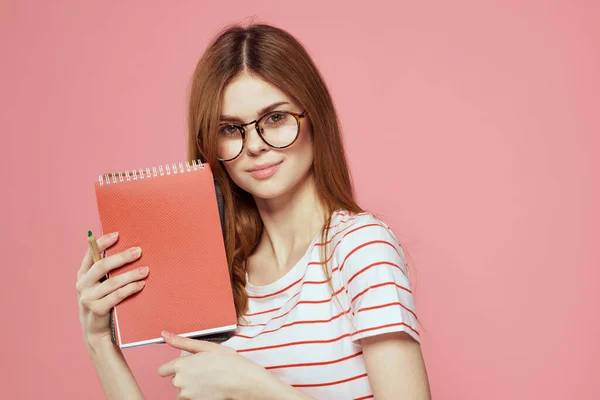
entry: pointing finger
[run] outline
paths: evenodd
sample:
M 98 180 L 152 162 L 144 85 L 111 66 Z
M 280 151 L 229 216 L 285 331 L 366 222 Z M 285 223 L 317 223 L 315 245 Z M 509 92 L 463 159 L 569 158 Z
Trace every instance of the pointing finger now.
M 159 367 L 158 372 L 161 377 L 165 377 L 173 375 L 175 375 L 177 371 L 176 368 L 178 359 L 174 359 L 164 364 Z
M 187 352 L 194 353 L 212 351 L 219 350 L 221 347 L 221 345 L 207 341 L 200 340 L 188 338 L 176 335 L 169 332 L 163 331 L 162 335 L 165 341 L 165 343 L 174 348 L 187 351 Z

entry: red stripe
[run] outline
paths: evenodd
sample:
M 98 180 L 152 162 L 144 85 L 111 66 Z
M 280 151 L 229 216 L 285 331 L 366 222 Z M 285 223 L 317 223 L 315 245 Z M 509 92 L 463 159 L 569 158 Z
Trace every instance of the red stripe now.
M 368 213 L 364 212 L 363 213 L 359 213 L 345 220 L 340 221 L 338 224 L 329 226 L 331 227 L 329 228 L 332 229 L 344 223 L 346 223 L 360 216 L 368 215 Z M 349 217 L 349 214 L 348 215 Z
M 307 281 L 302 283 L 299 288 L 297 292 L 287 300 L 286 301 L 283 306 L 279 308 L 281 308 L 288 304 L 295 297 L 299 294 L 301 290 L 305 283 L 310 284 L 324 284 L 328 282 L 330 280 L 325 280 L 323 281 Z M 263 312 L 252 314 L 250 315 L 257 315 L 263 313 L 272 312 L 270 311 L 276 310 L 274 309 L 272 310 L 268 310 Z M 304 275 L 302 276 L 301 280 L 305 278 L 307 272 L 305 271 Z M 267 297 L 272 295 L 274 294 L 269 294 L 271 295 L 266 295 Z M 334 272 L 337 268 L 337 267 L 333 270 Z M 345 289 L 343 286 L 341 289 Z
M 394 263 L 386 261 L 379 261 L 381 262 L 376 262 L 365 267 L 357 272 L 353 275 L 351 277 L 348 281 L 348 284 L 357 276 L 372 267 L 380 265 L 389 265 L 394 267 L 398 269 L 406 276 L 406 275 L 400 266 Z
M 412 294 L 412 293 L 409 289 L 397 284 L 396 282 L 385 282 L 377 284 L 376 284 L 369 287 L 362 291 L 356 295 L 351 299 L 351 303 L 354 303 L 354 301 L 368 291 L 372 289 L 390 285 L 394 285 L 399 288 L 404 290 Z
M 395 246 L 391 243 L 387 241 L 381 240 L 373 240 L 375 241 L 370 241 L 362 244 L 356 247 L 346 255 L 346 256 L 340 267 L 340 272 L 342 271 L 345 263 L 350 256 L 357 251 L 362 248 L 373 244 L 383 244 L 387 245 L 391 247 L 398 252 L 398 251 Z
M 332 343 L 357 334 L 373 330 L 381 329 L 394 326 L 406 326 L 412 330 L 418 335 L 419 335 L 418 331 L 417 331 L 410 326 L 405 323 L 393 323 L 374 327 L 361 330 L 357 331 L 353 334 L 347 333 L 332 339 L 291 342 L 274 345 L 264 346 L 252 348 L 240 349 L 236 350 L 236 352 L 241 353 L 273 349 L 286 347 L 299 345 L 322 344 L 327 344 Z
M 330 238 L 327 242 L 321 243 L 316 243 L 315 246 L 323 246 L 323 245 L 331 243 L 334 237 L 345 231 L 345 230 L 350 228 L 356 224 L 356 222 L 354 222 L 354 223 L 346 227 L 339 231 Z M 342 238 L 346 237 L 349 234 L 363 228 L 374 226 L 379 226 L 384 227 L 380 224 L 374 223 L 373 224 L 369 224 L 360 226 L 350 231 L 346 232 Z
M 284 306 L 280 307 L 263 311 L 259 312 L 242 314 L 245 316 L 255 316 L 264 314 L 280 310 L 280 309 Z M 299 295 L 300 292 L 297 292 L 290 300 L 295 297 Z
M 355 313 L 357 313 L 370 310 L 383 308 L 398 305 L 400 306 L 409 312 L 416 318 L 417 318 L 415 313 L 407 307 L 402 304 L 399 302 L 391 302 L 393 303 L 388 303 L 380 305 L 369 307 L 365 307 L 360 309 Z
M 259 312 L 253 313 L 249 313 L 243 314 L 245 317 L 250 316 L 255 316 L 272 312 L 277 311 L 282 307 L 278 307 L 280 308 L 276 308 Z M 300 293 L 298 293 L 294 296 L 296 296 Z
M 286 287 L 286 288 L 280 290 L 266 295 L 258 296 L 248 296 L 248 298 L 263 298 L 270 297 L 288 290 L 299 282 L 305 277 L 306 273 L 300 278 L 300 279 Z M 301 288 L 306 284 L 324 284 L 326 283 L 330 280 L 328 279 L 321 281 L 303 281 L 300 287 Z M 293 298 L 298 295 L 300 291 L 297 291 L 299 292 L 293 295 L 286 303 Z M 254 314 L 247 314 L 250 315 L 256 315 Z
M 270 297 L 281 293 L 286 291 L 290 288 L 299 283 L 304 277 L 304 276 L 299 279 L 286 287 L 278 291 L 264 295 L 258 296 L 250 296 L 249 294 L 248 298 L 260 299 Z
M 411 326 L 403 322 L 399 322 L 401 323 L 395 323 L 377 326 L 360 330 L 356 331 L 353 335 L 355 335 L 366 332 L 374 330 L 383 329 L 388 327 L 401 326 L 406 326 L 418 335 L 420 333 Z
M 292 346 L 296 345 L 315 344 L 321 344 L 332 343 L 343 339 L 352 335 L 348 333 L 332 339 L 318 340 L 305 341 L 291 342 L 274 345 L 265 346 L 253 348 L 241 349 L 237 350 L 239 353 L 255 351 L 272 349 Z
M 351 381 L 362 378 L 367 377 L 367 373 L 365 373 L 360 375 L 337 381 L 323 383 L 317 384 L 293 384 L 290 386 L 297 387 L 317 387 L 330 386 L 348 382 Z
M 374 395 L 366 395 L 368 396 L 364 396 L 359 398 L 352 399 L 355 400 L 361 400 L 370 399 L 374 398 Z
M 331 243 L 331 242 L 335 236 L 336 236 L 355 225 L 356 221 L 355 223 L 351 224 L 334 234 L 329 240 L 325 242 L 315 243 L 315 246 L 323 246 L 327 244 Z
M 321 261 L 314 261 L 310 262 L 307 264 L 308 266 L 313 265 L 320 265 L 328 263 L 332 258 L 334 254 L 336 249 L 341 242 L 341 240 L 337 242 L 328 258 L 323 262 Z
M 338 363 L 346 360 L 354 358 L 363 354 L 361 350 L 360 352 L 335 360 L 319 362 L 305 363 L 290 364 L 271 366 L 265 367 L 267 370 L 283 368 L 304 367 L 326 365 Z
M 332 296 L 326 299 L 318 300 L 305 300 L 299 301 L 289 310 L 285 313 L 281 315 L 272 318 L 272 320 L 284 317 L 296 307 L 300 304 L 317 304 L 330 302 L 334 297 L 336 295 L 340 293 L 345 288 L 341 288 L 332 294 Z M 283 306 L 278 308 L 269 310 L 259 313 L 249 314 L 245 315 L 257 315 L 280 310 Z M 238 326 L 266 326 L 266 324 L 238 324 Z M 296 297 L 299 293 L 292 297 Z
M 306 320 L 296 321 L 286 324 L 284 324 L 274 329 L 263 331 L 254 336 L 250 336 L 239 334 L 235 334 L 234 337 L 246 338 L 247 339 L 252 339 L 264 334 L 274 332 L 279 330 L 283 328 L 295 325 L 306 324 L 327 323 L 332 321 L 350 312 L 350 309 L 345 311 L 328 319 L 324 320 Z

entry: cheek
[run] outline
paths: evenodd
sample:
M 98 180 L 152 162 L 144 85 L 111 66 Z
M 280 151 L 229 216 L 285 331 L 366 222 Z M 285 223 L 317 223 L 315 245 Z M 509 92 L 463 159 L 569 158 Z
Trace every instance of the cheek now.
M 298 167 L 301 169 L 302 174 L 306 174 L 310 169 L 314 161 L 313 155 L 312 146 L 309 144 L 301 155 L 299 155 L 299 164 L 302 165 Z
M 290 151 L 286 160 L 286 167 L 284 171 L 285 173 L 280 176 L 280 182 L 286 186 L 290 185 L 294 185 L 304 178 L 309 171 L 313 163 L 314 157 L 311 138 L 305 138 L 301 141 L 297 142 L 298 146 L 291 151 Z

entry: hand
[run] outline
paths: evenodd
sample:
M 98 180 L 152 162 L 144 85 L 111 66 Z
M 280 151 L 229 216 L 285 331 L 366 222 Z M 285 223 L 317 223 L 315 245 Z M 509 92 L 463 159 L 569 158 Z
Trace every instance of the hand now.
M 86 343 L 99 339 L 110 338 L 109 313 L 111 308 L 132 294 L 140 291 L 144 284 L 140 279 L 147 277 L 148 271 L 143 272 L 138 269 L 107 279 L 101 283 L 100 279 L 110 271 L 125 264 L 135 261 L 141 255 L 135 253 L 130 249 L 110 256 L 93 263 L 91 251 L 88 247 L 77 275 L 76 289 L 78 294 L 80 323 Z M 116 242 L 118 235 L 114 234 L 101 236 L 97 241 L 99 251 L 102 252 Z
M 242 356 L 230 348 L 216 343 L 177 336 L 167 332 L 163 336 L 167 344 L 174 348 L 187 351 L 193 354 L 180 357 L 160 366 L 158 371 L 160 376 L 172 376 L 172 385 L 178 389 L 178 399 L 207 399 L 218 400 L 242 398 L 247 399 L 262 396 L 253 394 L 261 391 L 260 387 L 275 378 L 261 366 Z

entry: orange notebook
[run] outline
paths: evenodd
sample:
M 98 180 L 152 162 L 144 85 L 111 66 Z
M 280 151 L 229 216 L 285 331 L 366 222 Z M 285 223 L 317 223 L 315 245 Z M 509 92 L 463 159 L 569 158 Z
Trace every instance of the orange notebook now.
M 237 321 L 224 245 L 221 221 L 213 176 L 209 165 L 193 161 L 117 173 L 101 175 L 95 183 L 95 189 L 102 234 L 119 231 L 119 238 L 115 245 L 105 251 L 105 257 L 138 245 L 142 250 L 142 256 L 135 261 L 110 272 L 108 278 L 144 266 L 150 267 L 144 288 L 116 305 L 111 312 L 111 324 L 113 342 L 123 348 L 163 342 L 161 331 L 166 330 L 182 336 L 204 339 L 224 340 L 235 330 Z

